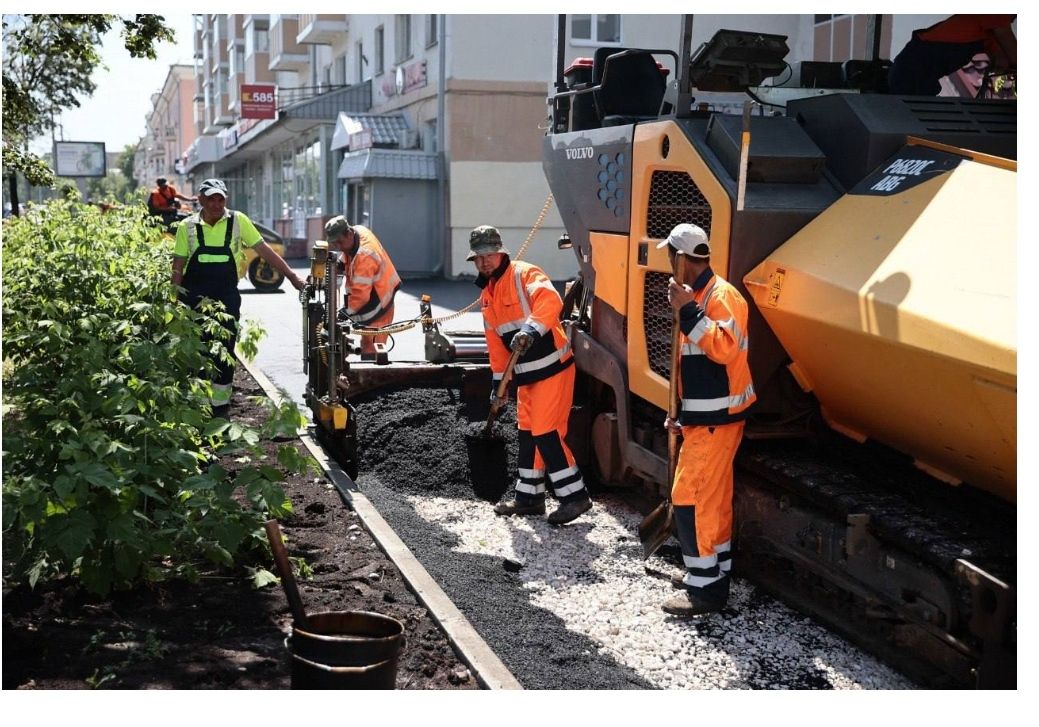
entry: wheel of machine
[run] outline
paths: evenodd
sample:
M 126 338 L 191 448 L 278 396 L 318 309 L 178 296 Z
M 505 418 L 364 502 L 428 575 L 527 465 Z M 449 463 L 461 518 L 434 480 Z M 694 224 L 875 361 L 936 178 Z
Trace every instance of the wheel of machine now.
M 250 281 L 257 290 L 263 292 L 272 292 L 280 288 L 284 280 L 284 275 L 275 269 L 262 258 L 258 257 L 250 263 L 247 272 Z

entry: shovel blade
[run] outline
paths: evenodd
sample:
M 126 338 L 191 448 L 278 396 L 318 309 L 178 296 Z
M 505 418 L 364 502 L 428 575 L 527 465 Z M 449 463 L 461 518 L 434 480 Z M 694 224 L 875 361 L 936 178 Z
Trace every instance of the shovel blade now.
M 508 467 L 506 443 L 504 437 L 466 434 L 466 443 L 468 455 L 470 480 L 473 484 L 474 492 L 479 498 L 491 502 L 497 502 L 508 489 Z
M 673 526 L 673 510 L 670 500 L 665 500 L 650 512 L 640 523 L 638 527 L 638 534 L 642 547 L 644 559 L 648 559 L 657 550 L 671 537 Z

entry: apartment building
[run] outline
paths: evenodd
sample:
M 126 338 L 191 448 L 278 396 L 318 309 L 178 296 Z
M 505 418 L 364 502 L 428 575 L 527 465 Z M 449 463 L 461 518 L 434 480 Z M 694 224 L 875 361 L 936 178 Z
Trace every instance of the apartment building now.
M 195 183 L 208 176 L 222 176 L 229 184 L 232 206 L 273 227 L 289 240 L 288 256 L 304 256 L 311 241 L 322 238 L 323 222 L 339 212 L 373 229 L 386 245 L 403 275 L 456 277 L 474 272 L 466 258 L 469 231 L 479 224 L 495 224 L 515 254 L 550 195 L 541 167 L 547 98 L 555 79 L 557 15 L 413 15 L 409 14 L 197 15 L 194 122 L 198 137 L 183 153 L 182 167 Z M 693 48 L 710 39 L 719 28 L 779 33 L 788 37 L 790 77 L 777 80 L 795 84 L 801 60 L 831 61 L 867 57 L 868 16 L 756 15 L 697 15 L 693 24 Z M 597 47 L 679 48 L 680 15 L 599 15 L 567 16 L 565 63 L 592 56 Z M 572 252 L 557 250 L 561 220 L 551 208 L 525 255 L 559 280 L 575 272 Z M 889 59 L 904 43 L 913 29 L 931 24 L 942 16 L 886 16 L 878 52 Z M 245 96 L 257 88 L 275 90 L 270 118 L 250 118 Z
M 181 159 L 182 150 L 192 147 L 198 134 L 194 121 L 193 101 L 195 69 L 189 65 L 171 65 L 167 76 L 160 90 L 152 96 L 152 109 L 146 118 L 146 132 L 138 144 L 134 159 L 134 176 L 142 186 L 153 186 L 157 177 L 165 177 L 183 193 L 190 194 L 191 185 L 183 170 Z

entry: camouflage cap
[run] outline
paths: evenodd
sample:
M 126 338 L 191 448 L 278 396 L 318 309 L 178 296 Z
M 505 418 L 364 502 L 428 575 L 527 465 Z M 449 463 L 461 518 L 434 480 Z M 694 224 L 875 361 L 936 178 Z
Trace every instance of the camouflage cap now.
M 510 254 L 504 246 L 498 229 L 489 225 L 483 225 L 473 229 L 470 235 L 470 252 L 466 259 L 471 261 L 478 255 L 496 253 Z
M 339 215 L 329 220 L 324 226 L 325 238 L 327 242 L 334 242 L 351 230 L 352 228 L 345 216 Z

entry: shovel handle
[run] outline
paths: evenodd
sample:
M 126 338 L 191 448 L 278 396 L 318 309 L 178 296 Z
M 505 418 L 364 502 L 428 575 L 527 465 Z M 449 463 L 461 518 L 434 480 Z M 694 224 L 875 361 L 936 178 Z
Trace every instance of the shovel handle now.
M 679 390 L 681 359 L 681 351 L 680 340 L 681 336 L 680 315 L 678 311 L 673 311 L 671 351 L 671 363 L 669 381 L 669 407 L 668 416 L 677 423 L 680 413 L 680 395 Z M 673 489 L 678 456 L 680 448 L 679 435 L 673 428 L 668 428 L 668 483 Z M 676 275 L 680 284 L 684 277 L 686 259 L 684 255 L 678 255 Z
M 277 520 L 272 519 L 265 522 L 264 527 L 275 558 L 276 565 L 294 620 L 299 627 L 305 630 L 307 629 L 307 620 L 304 607 L 297 587 L 283 542 L 281 530 Z
M 521 354 L 520 351 L 513 351 L 508 361 L 497 389 L 495 402 L 491 406 L 487 421 L 484 428 L 484 435 L 488 434 L 492 423 L 496 417 L 500 410 L 501 406 L 498 402 L 504 398 L 516 364 Z

